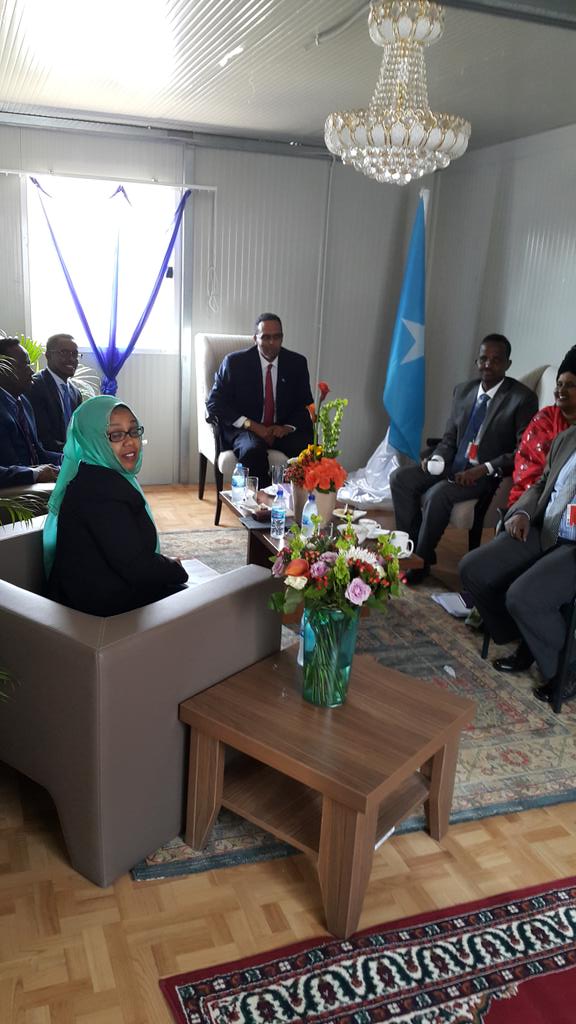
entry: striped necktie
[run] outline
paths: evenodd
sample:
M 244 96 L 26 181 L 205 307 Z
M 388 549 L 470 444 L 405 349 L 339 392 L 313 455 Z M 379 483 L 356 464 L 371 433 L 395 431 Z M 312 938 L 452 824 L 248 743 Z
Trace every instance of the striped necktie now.
M 72 406 L 70 394 L 67 383 L 60 387 L 63 405 L 65 426 L 67 427 L 72 414 Z
M 467 453 L 469 444 L 475 440 L 485 419 L 489 398 L 487 394 L 481 394 L 476 400 L 468 423 L 461 440 L 452 466 L 453 472 L 458 472 L 464 470 L 469 463 Z

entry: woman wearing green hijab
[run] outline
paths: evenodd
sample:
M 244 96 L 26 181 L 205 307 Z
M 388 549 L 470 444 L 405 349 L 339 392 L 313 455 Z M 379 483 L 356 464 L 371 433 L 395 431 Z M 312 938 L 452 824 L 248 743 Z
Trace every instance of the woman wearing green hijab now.
M 49 597 L 62 604 L 97 616 L 111 616 L 151 603 L 181 588 L 188 576 L 178 561 L 162 556 L 158 550 L 158 538 L 152 515 L 136 477 L 142 462 L 142 428 L 130 408 L 110 396 L 98 396 L 83 403 L 74 413 L 69 423 L 62 467 L 49 504 L 49 512 L 44 530 L 44 557 Z

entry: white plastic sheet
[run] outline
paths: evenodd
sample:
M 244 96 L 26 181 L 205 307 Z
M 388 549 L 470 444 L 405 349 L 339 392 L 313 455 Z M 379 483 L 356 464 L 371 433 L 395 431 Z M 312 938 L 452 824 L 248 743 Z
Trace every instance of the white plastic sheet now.
M 397 453 L 389 444 L 389 430 L 386 436 L 370 458 L 366 466 L 350 473 L 344 485 L 338 492 L 338 502 L 346 502 L 355 507 L 369 509 L 381 508 L 392 509 L 392 501 L 389 482 L 390 475 L 399 465 Z

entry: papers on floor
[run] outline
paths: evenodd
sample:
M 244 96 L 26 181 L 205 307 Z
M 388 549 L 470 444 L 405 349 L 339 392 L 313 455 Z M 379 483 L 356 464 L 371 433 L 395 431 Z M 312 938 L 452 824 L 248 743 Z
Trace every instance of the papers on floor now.
M 183 559 L 181 563 L 183 567 L 188 574 L 188 578 L 187 585 L 191 587 L 195 586 L 219 575 L 218 572 L 206 565 L 198 559 Z
M 467 603 L 469 599 L 469 595 L 465 594 L 447 592 L 447 593 L 430 594 L 431 599 L 438 604 L 451 615 L 458 618 L 464 618 L 468 615 L 474 602 Z

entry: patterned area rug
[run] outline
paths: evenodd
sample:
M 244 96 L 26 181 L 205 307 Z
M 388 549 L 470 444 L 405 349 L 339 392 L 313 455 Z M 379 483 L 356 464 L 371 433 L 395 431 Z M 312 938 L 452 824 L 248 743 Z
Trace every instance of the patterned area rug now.
M 314 940 L 215 968 L 205 969 L 162 980 L 160 986 L 178 1024 L 276 1024 L 285 1021 L 319 1024 L 371 1024 L 378 1021 L 405 1024 L 573 1024 L 576 981 L 576 878 L 507 895 L 366 930 L 347 940 Z
M 428 582 L 425 586 L 406 588 L 404 597 L 390 602 L 386 615 L 374 614 L 361 622 L 357 650 L 374 656 L 379 662 L 476 700 L 477 710 L 475 720 L 462 737 L 453 804 L 452 823 L 576 799 L 574 768 L 576 761 L 576 701 L 565 705 L 559 717 L 532 696 L 532 689 L 537 681 L 537 671 L 507 678 L 479 658 L 480 637 L 460 620 L 454 619 L 430 599 L 430 594 L 444 589 L 437 582 Z M 234 858 L 234 829 L 228 826 L 221 853 L 210 848 L 201 855 L 196 854 L 179 839 L 135 867 L 133 874 L 136 879 L 160 877 L 251 860 L 249 834 L 238 831 L 237 862 Z M 243 563 L 245 556 L 245 536 L 242 530 L 219 530 L 216 544 L 214 530 L 162 535 L 162 548 L 168 553 L 195 556 L 222 572 Z M 261 832 L 254 836 L 254 859 L 291 854 L 293 849 L 275 841 L 263 848 Z M 423 816 L 415 816 L 402 823 L 399 830 L 408 831 L 421 827 Z M 294 638 L 285 630 L 285 644 Z

